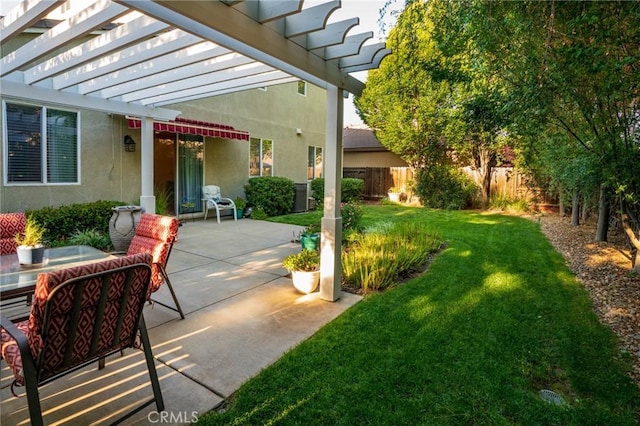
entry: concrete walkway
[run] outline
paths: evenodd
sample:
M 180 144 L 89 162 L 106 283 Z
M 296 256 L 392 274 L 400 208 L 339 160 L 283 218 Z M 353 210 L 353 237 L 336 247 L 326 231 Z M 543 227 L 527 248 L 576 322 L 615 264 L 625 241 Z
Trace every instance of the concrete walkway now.
M 300 250 L 300 245 L 291 242 L 301 227 L 244 219 L 237 221 L 225 219 L 218 225 L 214 219 L 205 221 L 199 220 L 184 222 L 169 261 L 168 272 L 186 316 L 186 320 L 180 320 L 178 314 L 159 305 L 147 306 L 144 314 L 149 330 L 167 413 L 155 414 L 155 406 L 148 406 L 125 424 L 186 424 L 219 405 L 245 382 L 360 300 L 359 296 L 346 293 L 335 303 L 320 300 L 318 291 L 306 296 L 296 291 L 280 263 L 285 256 Z M 104 371 L 91 366 L 40 388 L 40 395 L 46 423 L 75 425 L 104 424 L 113 421 L 137 403 L 152 396 L 142 352 L 129 350 L 122 356 L 111 356 Z M 2 362 L 0 420 L 1 425 L 30 424 L 25 398 L 14 398 L 9 389 L 12 375 Z M 170 304 L 171 299 L 167 286 L 163 286 L 153 297 Z

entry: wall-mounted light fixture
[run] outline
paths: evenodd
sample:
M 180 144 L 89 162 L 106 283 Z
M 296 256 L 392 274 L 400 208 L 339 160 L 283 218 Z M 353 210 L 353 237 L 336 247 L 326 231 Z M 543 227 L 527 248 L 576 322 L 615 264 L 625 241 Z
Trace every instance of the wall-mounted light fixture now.
M 295 130 L 297 135 L 302 135 L 302 129 L 300 128 L 296 128 Z
M 128 152 L 135 152 L 136 148 L 136 143 L 134 139 L 129 135 L 125 135 L 124 138 L 124 143 L 125 151 Z

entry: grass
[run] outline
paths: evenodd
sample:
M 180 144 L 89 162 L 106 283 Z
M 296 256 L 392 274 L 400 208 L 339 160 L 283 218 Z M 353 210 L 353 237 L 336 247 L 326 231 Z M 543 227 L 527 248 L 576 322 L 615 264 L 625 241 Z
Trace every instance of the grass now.
M 613 333 L 597 321 L 587 294 L 533 222 L 521 218 L 461 211 L 441 211 L 390 205 L 364 207 L 363 225 L 371 227 L 380 222 L 408 222 L 436 229 L 447 245 L 423 275 L 393 289 L 367 297 L 241 387 L 221 413 L 210 413 L 197 422 L 206 425 L 320 424 L 333 425 L 389 424 L 426 425 L 635 425 L 640 417 L 640 389 L 624 374 L 631 364 L 620 355 Z M 550 389 L 560 394 L 568 404 L 559 407 L 543 401 L 538 395 L 540 389 Z M 275 219 L 300 224 L 316 212 Z

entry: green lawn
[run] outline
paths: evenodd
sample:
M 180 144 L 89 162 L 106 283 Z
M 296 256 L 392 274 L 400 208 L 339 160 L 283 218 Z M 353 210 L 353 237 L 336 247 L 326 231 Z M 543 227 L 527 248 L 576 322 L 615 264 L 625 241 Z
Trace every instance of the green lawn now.
M 229 402 L 224 413 L 212 413 L 199 420 L 199 424 L 278 424 L 375 425 L 458 424 L 589 425 L 634 425 L 640 420 L 640 391 L 624 374 L 630 363 L 618 354 L 615 336 L 598 322 L 586 293 L 539 230 L 537 223 L 521 218 L 470 212 L 442 211 L 396 206 L 367 206 L 364 215 L 365 226 L 380 221 L 413 221 L 437 229 L 448 246 L 437 256 L 425 274 L 387 292 L 369 296 L 244 385 Z M 553 389 L 567 401 L 564 407 L 547 403 L 538 396 L 540 389 Z M 302 224 L 316 213 L 282 217 L 275 220 Z

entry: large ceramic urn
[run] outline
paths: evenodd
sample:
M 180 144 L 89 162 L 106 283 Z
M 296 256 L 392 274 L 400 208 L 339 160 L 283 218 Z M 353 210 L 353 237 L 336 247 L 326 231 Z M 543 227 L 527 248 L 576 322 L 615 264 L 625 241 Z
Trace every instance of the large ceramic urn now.
M 142 208 L 139 206 L 131 206 L 118 206 L 111 209 L 113 213 L 109 223 L 109 232 L 110 238 L 116 252 L 126 252 L 135 234 L 135 231 L 142 215 Z

